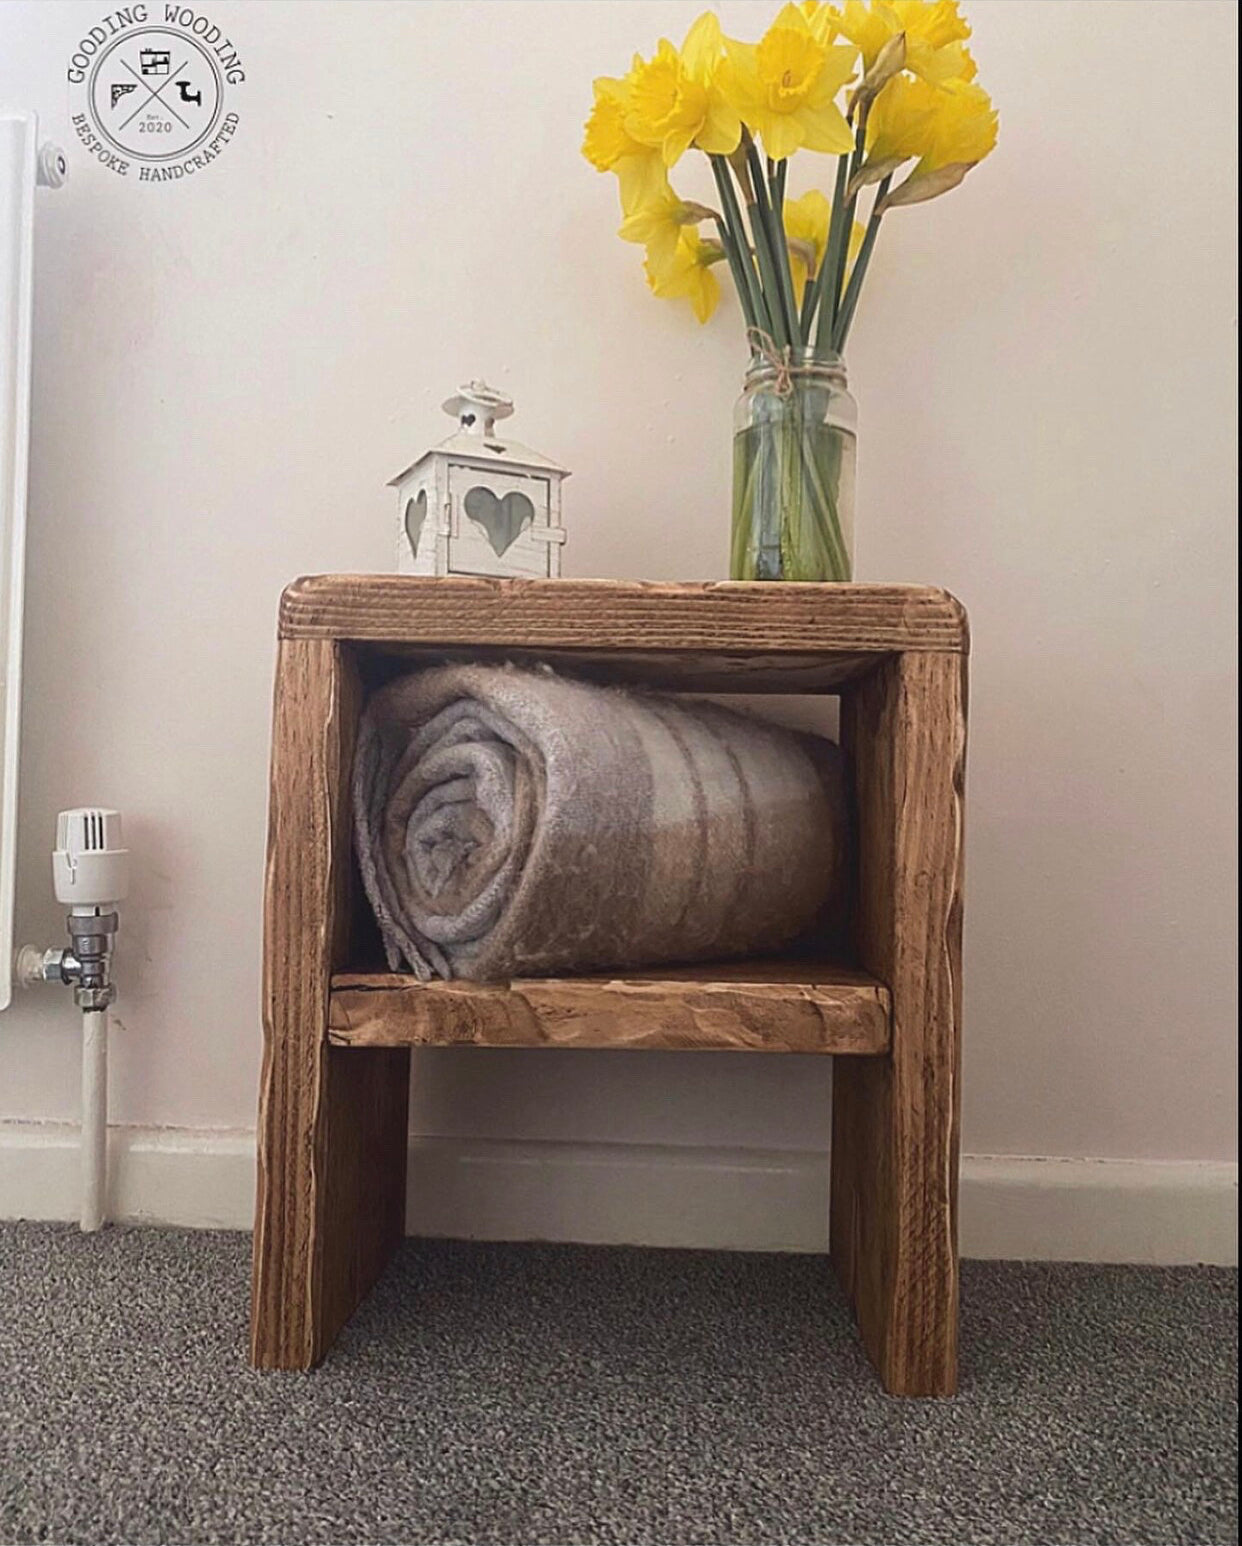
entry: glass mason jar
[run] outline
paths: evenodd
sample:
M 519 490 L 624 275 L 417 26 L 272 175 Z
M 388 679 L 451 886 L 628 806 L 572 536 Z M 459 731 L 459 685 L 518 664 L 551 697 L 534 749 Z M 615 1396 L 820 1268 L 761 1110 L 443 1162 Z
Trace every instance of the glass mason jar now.
M 793 349 L 788 365 L 760 355 L 751 363 L 734 413 L 734 446 L 731 578 L 741 580 L 846 581 L 852 579 L 857 408 L 848 390 L 844 363 L 837 354 L 818 355 L 810 348 Z

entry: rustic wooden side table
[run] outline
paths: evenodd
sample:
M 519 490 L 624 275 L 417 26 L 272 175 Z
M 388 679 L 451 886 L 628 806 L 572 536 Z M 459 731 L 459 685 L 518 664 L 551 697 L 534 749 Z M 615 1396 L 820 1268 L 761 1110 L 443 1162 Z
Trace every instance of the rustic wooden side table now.
M 410 1048 L 419 1045 L 693 1049 L 834 1054 L 830 1252 L 870 1355 L 891 1393 L 951 1394 L 956 1384 L 958 1304 L 957 1232 L 961 895 L 968 630 L 963 608 L 943 590 L 906 586 L 718 583 L 699 585 L 331 576 L 298 580 L 282 596 L 274 715 L 264 938 L 264 1037 L 253 1290 L 252 1359 L 259 1368 L 307 1368 L 320 1360 L 403 1236 Z M 541 661 L 592 678 L 703 692 L 840 694 L 842 742 L 853 768 L 858 829 L 858 883 L 850 960 L 811 955 L 741 964 L 490 984 L 428 983 L 376 970 L 375 937 L 352 863 L 348 783 L 357 719 L 367 691 L 401 670 L 454 658 Z

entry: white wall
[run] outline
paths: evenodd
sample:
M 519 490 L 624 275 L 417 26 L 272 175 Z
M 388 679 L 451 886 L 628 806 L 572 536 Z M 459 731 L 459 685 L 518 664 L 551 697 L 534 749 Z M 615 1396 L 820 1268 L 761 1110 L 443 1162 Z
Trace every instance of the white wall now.
M 390 568 L 392 507 L 385 480 L 447 427 L 436 405 L 463 377 L 481 373 L 517 396 L 516 434 L 569 462 L 567 574 L 705 579 L 726 573 L 729 412 L 744 361 L 735 314 L 707 328 L 645 293 L 636 251 L 615 241 L 613 189 L 577 155 L 592 75 L 622 71 L 632 50 L 684 29 L 697 8 L 677 3 L 219 3 L 206 8 L 229 28 L 245 60 L 238 136 L 213 168 L 173 187 L 129 184 L 90 162 L 69 130 L 65 62 L 102 4 L 0 5 L 0 101 L 36 108 L 70 155 L 70 183 L 41 207 L 18 933 L 44 943 L 60 934 L 45 858 L 56 809 L 90 799 L 123 807 L 138 870 L 122 938 L 112 1092 L 119 1123 L 251 1127 L 258 1065 L 259 919 L 274 618 L 280 587 L 297 573 Z M 965 1150 L 982 1153 L 1224 1161 L 1235 1155 L 1233 700 L 1236 8 L 1231 4 L 972 1 L 976 55 L 1003 118 L 998 153 L 953 196 L 888 221 L 850 354 L 862 415 L 859 577 L 939 582 L 966 601 L 974 627 L 966 970 Z M 424 1133 L 806 1150 L 825 1142 L 828 1069 L 779 1060 L 431 1054 L 418 1058 L 416 1122 Z M 0 1118 L 69 1120 L 77 1108 L 74 1016 L 51 991 L 0 1018 Z M 725 26 L 755 36 L 771 7 L 724 3 Z

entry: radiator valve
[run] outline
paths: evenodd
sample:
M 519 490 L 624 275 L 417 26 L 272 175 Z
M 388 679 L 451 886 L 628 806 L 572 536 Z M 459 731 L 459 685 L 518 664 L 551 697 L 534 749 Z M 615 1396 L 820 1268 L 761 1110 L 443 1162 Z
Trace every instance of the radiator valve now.
M 116 906 L 128 892 L 128 850 L 122 846 L 121 819 L 119 812 L 100 808 L 79 808 L 59 813 L 53 863 L 53 878 L 57 899 L 69 907 L 67 922 L 70 948 L 41 951 L 28 945 L 16 952 L 16 978 L 25 987 L 41 982 L 58 982 L 73 987 L 76 1006 L 85 1011 L 105 1010 L 116 996 L 110 973 L 113 942 L 120 922 Z

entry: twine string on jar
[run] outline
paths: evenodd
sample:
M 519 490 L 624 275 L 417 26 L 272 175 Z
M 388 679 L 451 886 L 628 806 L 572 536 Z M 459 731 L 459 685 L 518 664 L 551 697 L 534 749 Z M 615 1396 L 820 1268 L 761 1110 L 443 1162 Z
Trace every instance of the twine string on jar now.
M 792 365 L 792 346 L 779 347 L 768 332 L 758 327 L 749 327 L 746 332 L 753 349 L 776 373 L 772 389 L 779 397 L 788 397 L 793 391 Z

